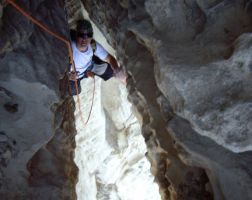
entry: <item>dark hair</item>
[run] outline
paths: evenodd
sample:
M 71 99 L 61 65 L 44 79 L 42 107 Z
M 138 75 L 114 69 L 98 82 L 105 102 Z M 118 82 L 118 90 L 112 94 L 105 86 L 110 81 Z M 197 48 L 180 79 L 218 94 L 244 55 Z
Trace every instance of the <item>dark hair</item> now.
M 93 29 L 91 24 L 88 20 L 82 19 L 83 20 L 78 20 L 77 23 L 76 31 L 79 32 L 86 31 L 90 33 L 93 33 Z

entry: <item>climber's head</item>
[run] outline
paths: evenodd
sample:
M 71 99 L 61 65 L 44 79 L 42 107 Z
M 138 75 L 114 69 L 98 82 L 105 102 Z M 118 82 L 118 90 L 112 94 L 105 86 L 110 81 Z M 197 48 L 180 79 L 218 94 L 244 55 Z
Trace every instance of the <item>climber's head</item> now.
M 81 48 L 85 50 L 88 45 L 91 41 L 93 36 L 93 29 L 91 23 L 87 20 L 78 20 L 77 23 L 76 32 L 77 30 L 76 37 L 77 47 Z
M 88 20 L 82 19 L 83 20 L 78 20 L 77 23 L 76 29 L 77 33 L 77 37 L 79 37 L 83 39 L 90 38 L 94 37 L 93 36 L 93 29 L 91 24 Z

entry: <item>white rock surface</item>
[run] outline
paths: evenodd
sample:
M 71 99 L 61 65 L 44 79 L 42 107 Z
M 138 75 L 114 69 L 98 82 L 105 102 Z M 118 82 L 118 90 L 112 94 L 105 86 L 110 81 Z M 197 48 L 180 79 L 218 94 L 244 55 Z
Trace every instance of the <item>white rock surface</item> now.
M 77 131 L 76 140 L 75 161 L 79 169 L 79 178 L 76 191 L 77 191 L 78 200 L 101 200 L 105 199 L 116 200 L 159 200 L 160 196 L 158 186 L 154 182 L 154 178 L 150 172 L 150 164 L 145 156 L 146 150 L 146 146 L 143 138 L 141 134 L 141 126 L 132 112 L 131 105 L 127 99 L 127 91 L 124 85 L 113 78 L 105 82 L 99 78 L 95 78 L 96 84 L 94 102 L 91 116 L 86 126 L 82 123 L 79 110 L 77 108 L 75 114 Z M 93 79 L 84 79 L 82 82 L 82 91 L 80 95 L 81 103 L 81 108 L 84 120 L 86 121 L 92 100 Z

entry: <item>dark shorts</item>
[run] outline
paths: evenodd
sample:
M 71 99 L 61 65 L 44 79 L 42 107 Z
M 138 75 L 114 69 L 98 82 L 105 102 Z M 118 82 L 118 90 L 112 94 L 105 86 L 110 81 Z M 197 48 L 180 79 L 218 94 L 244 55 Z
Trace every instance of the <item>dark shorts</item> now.
M 104 73 L 100 75 L 96 74 L 95 75 L 100 77 L 105 81 L 106 81 L 112 77 L 113 77 L 114 74 L 112 69 L 110 65 L 108 64 L 107 63 L 107 67 Z M 69 80 L 69 88 L 70 92 L 69 90 L 71 96 L 77 95 L 76 87 L 75 85 L 75 81 L 73 81 Z M 87 78 L 86 71 L 82 77 L 78 79 L 77 80 L 77 85 L 78 93 L 79 95 L 81 91 L 81 87 L 80 82 L 82 79 Z M 92 71 L 92 67 L 90 68 L 87 69 L 91 71 Z

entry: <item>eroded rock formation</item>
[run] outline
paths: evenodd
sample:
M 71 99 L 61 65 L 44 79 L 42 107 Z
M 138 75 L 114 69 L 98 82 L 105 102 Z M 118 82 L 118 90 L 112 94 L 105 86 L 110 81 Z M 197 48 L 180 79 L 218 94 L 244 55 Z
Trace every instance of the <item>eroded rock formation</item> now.
M 83 90 L 80 96 L 81 100 L 81 106 L 83 121 L 80 117 L 80 111 L 77 109 L 75 114 L 77 130 L 76 141 L 75 160 L 76 164 L 79 169 L 78 183 L 76 187 L 76 191 L 78 199 L 83 199 L 95 200 L 100 199 L 121 200 L 125 199 L 136 200 L 140 199 L 149 200 L 161 200 L 158 187 L 154 181 L 154 177 L 150 171 L 150 164 L 145 155 L 147 150 L 144 140 L 141 134 L 141 125 L 139 121 L 132 112 L 131 105 L 126 98 L 128 94 L 125 85 L 114 79 L 104 82 L 100 78 L 96 78 L 95 83 L 95 89 L 93 90 L 93 80 L 89 79 L 81 81 Z M 92 102 L 92 90 L 95 92 L 94 103 L 92 109 L 92 116 L 88 119 L 88 115 Z M 83 124 L 88 121 L 87 125 Z
M 181 200 L 248 200 L 252 199 L 252 156 L 251 151 L 252 129 L 251 78 L 252 2 L 248 0 L 201 0 L 133 1 L 129 0 L 107 1 L 85 0 L 83 3 L 91 18 L 101 30 L 109 42 L 115 49 L 120 62 L 126 69 L 129 75 L 128 85 L 129 99 L 138 111 L 133 114 L 140 115 L 141 131 L 147 146 L 147 157 L 151 164 L 151 171 L 159 188 L 162 199 Z M 74 100 L 66 95 L 67 85 L 64 74 L 68 66 L 67 50 L 62 42 L 57 40 L 35 26 L 9 5 L 1 1 L 0 8 L 0 101 L 1 105 L 0 110 L 0 193 L 2 199 L 76 199 L 75 186 L 77 182 L 77 169 L 74 163 L 75 134 Z M 120 112 L 111 110 L 120 108 L 111 105 L 110 97 L 106 95 L 110 90 L 98 82 L 104 97 L 101 105 L 97 103 L 99 113 L 105 117 L 102 128 L 94 122 L 93 133 L 82 132 L 83 126 L 77 127 L 78 134 L 75 139 L 79 142 L 77 149 L 87 143 L 81 143 L 84 138 L 101 145 L 102 149 L 95 150 L 97 160 L 92 160 L 95 156 L 86 157 L 76 154 L 78 168 L 82 164 L 87 171 L 80 172 L 79 181 L 83 180 L 83 173 L 88 173 L 91 181 L 86 183 L 94 194 L 79 196 L 79 198 L 120 199 L 119 194 L 125 194 L 127 178 L 127 169 L 137 168 L 140 175 L 142 165 L 137 162 L 147 163 L 143 156 L 145 152 L 143 143 L 133 143 L 141 139 L 129 130 L 134 127 L 127 112 L 120 122 L 114 114 Z M 75 9 L 79 10 L 80 1 L 27 1 L 19 0 L 18 4 L 50 28 L 64 37 L 68 37 L 68 26 L 63 3 L 69 3 L 75 6 L 68 22 L 72 25 L 79 14 L 74 13 Z M 120 165 L 122 160 L 129 166 L 114 170 L 114 165 Z M 96 126 L 106 130 L 99 135 Z M 78 185 L 77 192 L 84 190 L 83 185 Z M 95 167 L 90 166 L 87 161 L 91 159 Z M 125 176 L 118 180 L 119 174 L 125 172 Z M 114 152 L 114 159 L 106 157 Z M 77 122 L 80 113 L 76 110 Z M 81 150 L 88 151 L 89 145 Z M 144 148 L 136 149 L 135 144 Z M 109 173 L 109 165 L 113 171 Z M 120 90 L 115 95 L 122 94 Z M 133 151 L 128 150 L 132 146 Z
M 68 65 L 68 59 L 67 50 L 64 43 L 54 38 L 36 26 L 19 13 L 10 4 L 1 4 L 0 61 L 1 70 L 0 77 L 0 158 L 0 199 L 75 199 L 75 186 L 77 179 L 77 169 L 73 161 L 73 152 L 75 147 L 74 134 L 75 136 L 74 115 L 74 101 L 70 98 L 64 97 L 64 82 L 63 77 Z M 65 15 L 63 1 L 21 1 L 16 2 L 29 14 L 36 18 L 52 30 L 65 37 L 68 37 L 68 27 Z M 59 90 L 59 80 L 62 79 L 61 83 L 62 94 Z
M 172 196 L 174 189 L 177 193 L 177 198 L 184 199 L 204 199 L 204 193 L 207 194 L 207 181 L 202 181 L 204 190 L 194 189 L 193 182 L 199 184 L 199 169 L 191 168 L 184 165 L 197 166 L 206 170 L 211 183 L 215 199 L 252 199 L 251 171 L 249 167 L 251 162 L 251 80 L 251 54 L 252 8 L 251 1 L 198 1 L 194 0 L 176 1 L 149 1 L 120 1 L 116 2 L 92 1 L 83 1 L 91 17 L 102 30 L 110 42 L 116 49 L 119 57 L 131 76 L 129 80 L 130 99 L 136 105 L 144 120 L 142 130 L 148 146 L 148 153 L 158 181 L 164 193 L 164 199 Z M 155 148 L 163 149 L 160 154 L 156 153 Z M 196 174 L 191 172 L 196 170 Z

